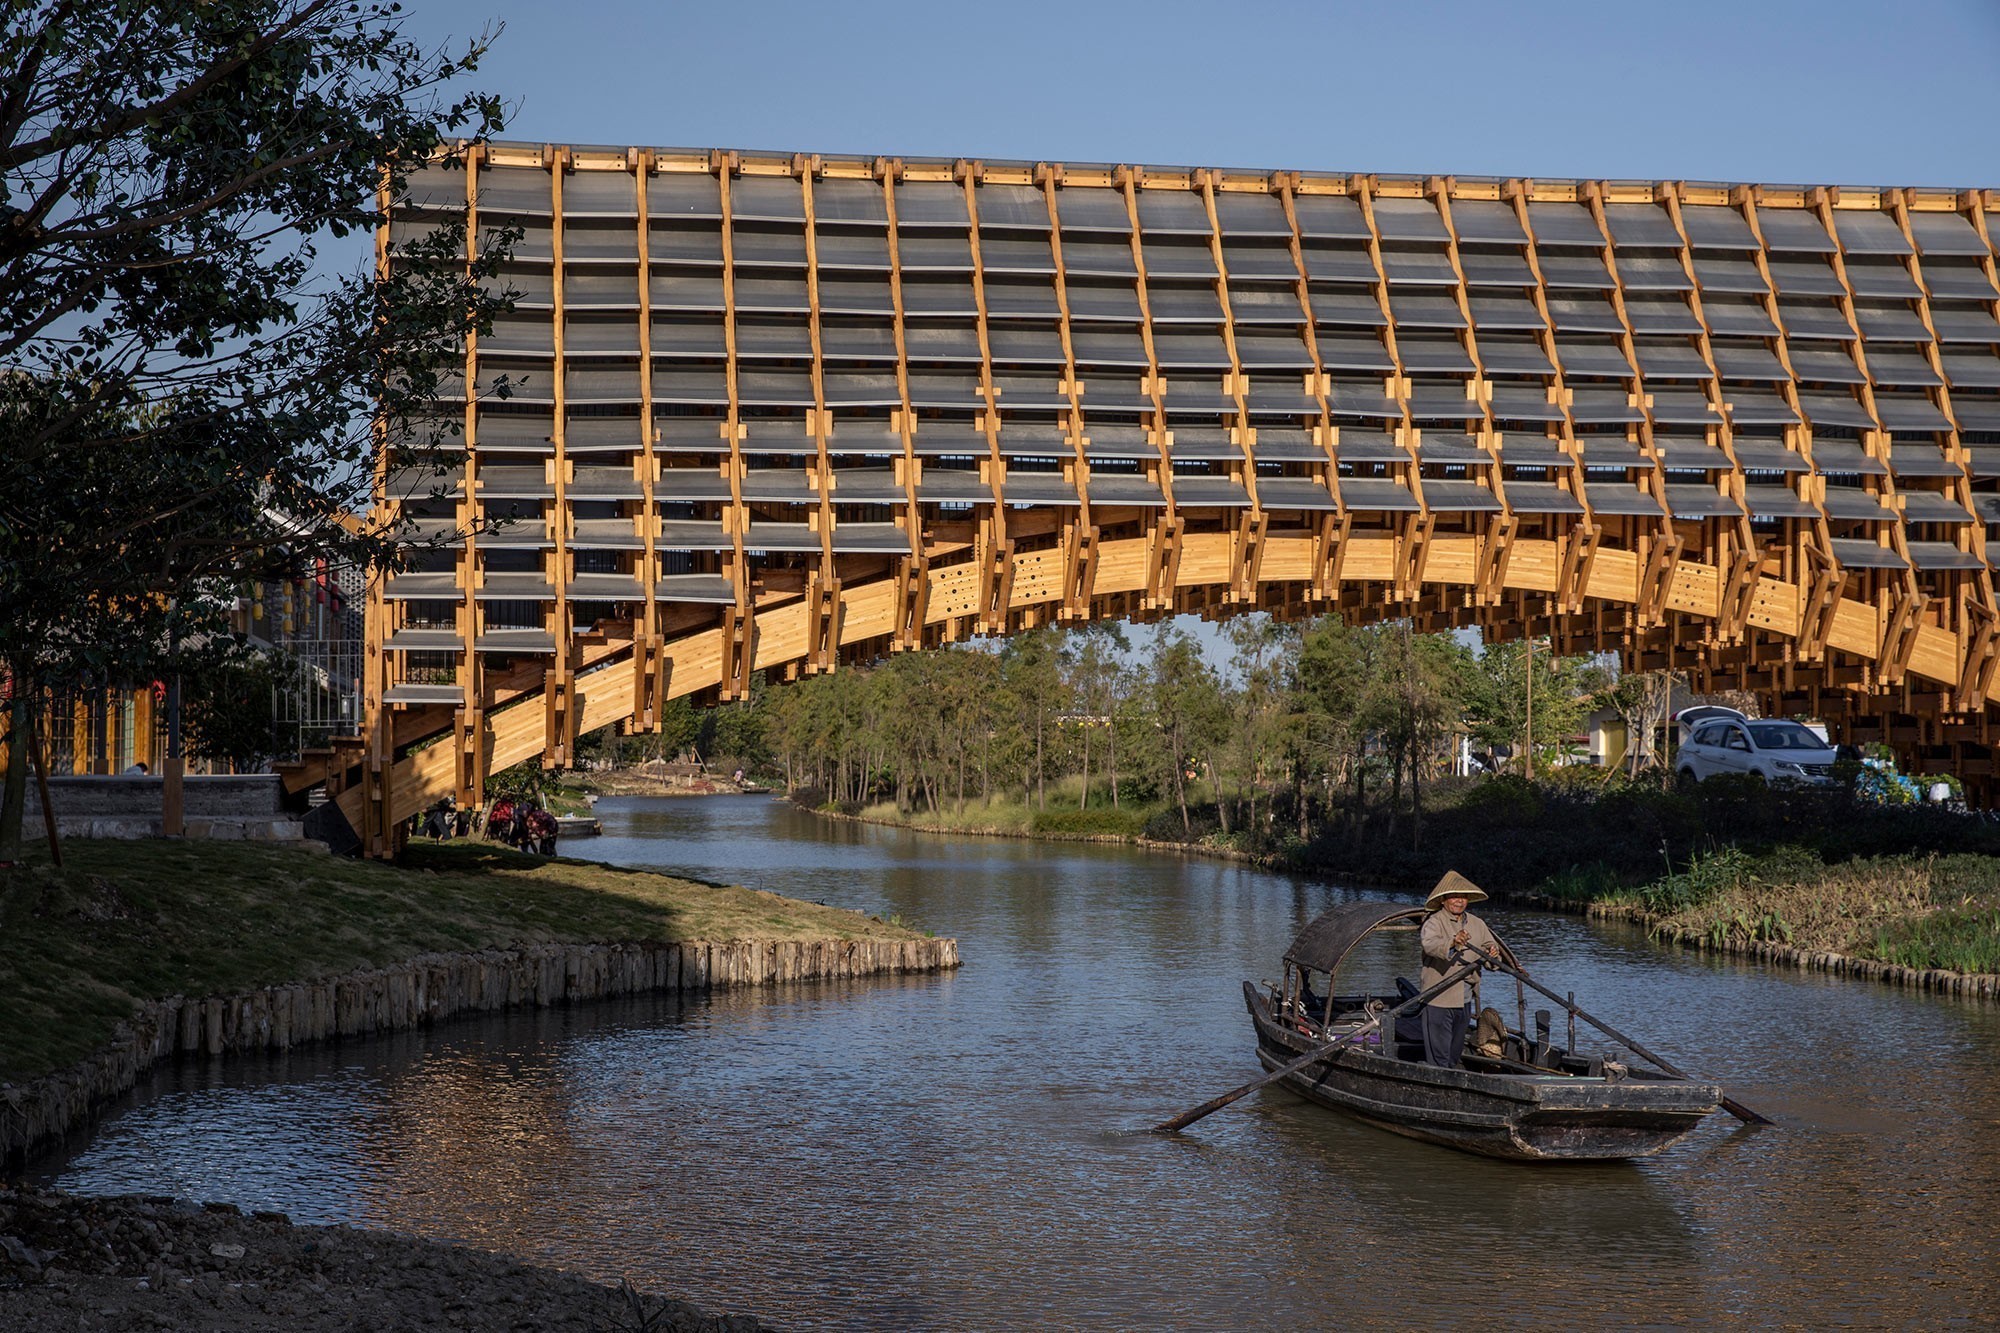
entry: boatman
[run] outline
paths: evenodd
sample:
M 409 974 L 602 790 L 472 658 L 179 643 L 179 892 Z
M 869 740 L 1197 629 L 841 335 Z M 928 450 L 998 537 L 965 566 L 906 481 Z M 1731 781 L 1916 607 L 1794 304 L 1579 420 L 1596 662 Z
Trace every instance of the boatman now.
M 1471 950 L 1498 959 L 1498 942 L 1483 921 L 1468 911 L 1471 903 L 1485 901 L 1488 896 L 1456 871 L 1450 871 L 1438 883 L 1423 904 L 1432 912 L 1425 920 L 1420 933 L 1422 960 L 1421 989 L 1428 990 L 1442 980 L 1446 973 L 1468 961 Z M 1461 979 L 1429 1000 L 1422 1015 L 1426 1061 L 1437 1067 L 1458 1068 L 1468 1032 L 1470 995 L 1466 981 Z

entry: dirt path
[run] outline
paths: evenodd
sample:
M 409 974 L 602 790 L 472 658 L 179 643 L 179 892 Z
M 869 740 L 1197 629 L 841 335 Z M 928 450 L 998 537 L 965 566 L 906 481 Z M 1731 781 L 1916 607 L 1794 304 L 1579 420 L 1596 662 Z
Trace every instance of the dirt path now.
M 312 1333 L 375 1333 L 379 1330 L 558 1330 L 564 1333 L 757 1333 L 770 1327 L 755 1318 L 718 1316 L 679 1301 L 621 1290 L 485 1252 L 389 1234 L 338 1227 L 294 1226 L 279 1214 L 244 1215 L 234 1207 L 158 1198 L 88 1198 L 29 1188 L 0 1188 L 0 1329 L 103 1331 L 198 1329 L 226 1333 L 281 1329 Z

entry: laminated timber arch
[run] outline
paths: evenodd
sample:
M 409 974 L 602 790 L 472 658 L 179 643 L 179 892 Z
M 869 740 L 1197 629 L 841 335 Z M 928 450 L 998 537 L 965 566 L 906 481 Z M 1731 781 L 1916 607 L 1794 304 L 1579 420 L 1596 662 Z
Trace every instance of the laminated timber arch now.
M 742 696 L 754 670 L 793 673 L 1057 619 L 1267 610 L 1552 635 L 1564 651 L 1605 650 L 1836 719 L 1846 739 L 1883 739 L 1987 785 L 1997 613 L 1986 525 L 2000 511 L 2000 292 L 1988 192 L 1414 178 L 492 145 L 417 176 L 378 243 L 388 266 L 404 237 L 457 210 L 524 233 L 509 267 L 520 308 L 468 348 L 463 384 L 438 407 L 465 443 L 465 465 L 444 496 L 406 483 L 393 442 L 381 453 L 376 518 L 456 541 L 370 590 L 369 733 L 293 779 L 325 777 L 374 851 L 392 848 L 397 821 L 447 791 L 478 800 L 486 774 L 529 757 L 564 764 L 578 735 L 614 721 L 644 731 L 668 698 Z

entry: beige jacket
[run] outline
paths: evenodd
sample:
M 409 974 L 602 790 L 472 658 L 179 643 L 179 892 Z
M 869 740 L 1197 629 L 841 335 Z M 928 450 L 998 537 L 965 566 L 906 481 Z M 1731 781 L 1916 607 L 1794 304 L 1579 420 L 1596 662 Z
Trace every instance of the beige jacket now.
M 1441 908 L 1425 919 L 1421 932 L 1422 968 L 1420 990 L 1429 990 L 1457 965 L 1449 961 L 1453 949 L 1452 941 L 1461 929 L 1466 933 L 1468 948 L 1483 954 L 1497 942 L 1484 922 L 1469 912 L 1455 917 Z M 1427 1002 L 1432 1006 L 1464 1008 L 1468 999 L 1467 983 L 1460 980 Z

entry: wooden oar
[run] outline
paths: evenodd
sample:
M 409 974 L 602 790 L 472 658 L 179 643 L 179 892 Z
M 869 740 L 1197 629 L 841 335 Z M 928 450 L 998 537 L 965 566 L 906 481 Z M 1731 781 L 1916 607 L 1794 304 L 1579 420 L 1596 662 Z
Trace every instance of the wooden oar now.
M 1179 1131 L 1266 1085 L 1337 1053 L 1369 1031 L 1410 1010 L 1421 1006 L 1437 995 L 1487 964 L 1482 960 L 1476 960 L 1447 973 L 1433 986 L 1392 1009 L 1382 1012 L 1350 1033 L 1322 1046 L 1258 1079 L 1217 1097 L 1154 1127 L 1151 1132 L 1170 1133 Z
M 1512 965 L 1504 962 L 1495 965 L 1497 970 L 1509 974 L 1565 1008 L 1671 1076 L 1688 1079 L 1692 1077 L 1629 1037 L 1574 1005 L 1572 1001 L 1535 981 L 1516 962 Z M 1720 1100 L 1723 1108 L 1746 1125 L 1770 1125 L 1774 1122 L 1724 1095 Z

